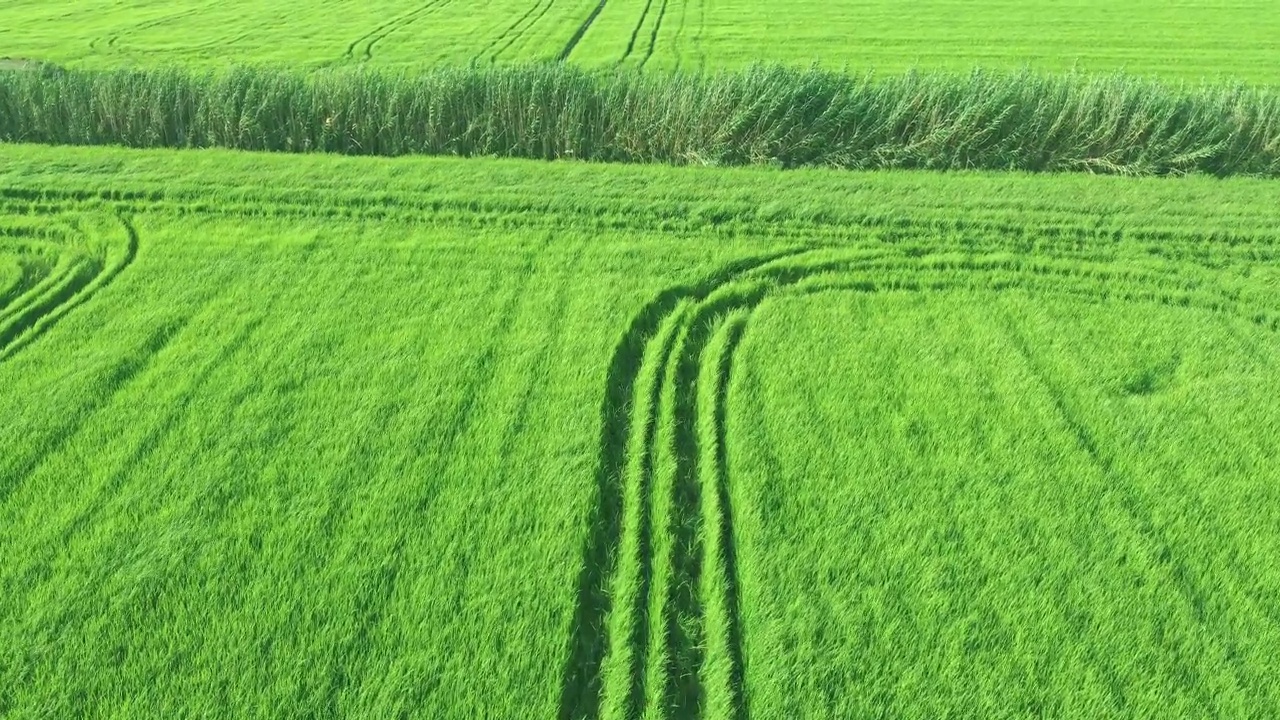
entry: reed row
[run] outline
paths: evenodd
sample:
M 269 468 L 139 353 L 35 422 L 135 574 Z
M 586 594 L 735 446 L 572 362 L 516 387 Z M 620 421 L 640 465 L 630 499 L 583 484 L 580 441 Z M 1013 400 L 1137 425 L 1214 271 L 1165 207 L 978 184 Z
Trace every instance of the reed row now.
M 245 150 L 394 156 L 412 154 L 510 157 L 647 163 L 957 169 L 1280 176 L 1280 87 L 1174 84 L 1123 75 L 1045 74 L 1030 72 L 913 73 L 885 76 L 768 66 L 696 75 L 645 74 L 632 71 L 591 71 L 564 64 L 447 66 L 417 71 L 341 68 L 308 72 L 247 66 L 214 71 L 176 68 L 85 70 L 40 66 L 0 71 L 0 141 L 151 148 L 225 147 Z

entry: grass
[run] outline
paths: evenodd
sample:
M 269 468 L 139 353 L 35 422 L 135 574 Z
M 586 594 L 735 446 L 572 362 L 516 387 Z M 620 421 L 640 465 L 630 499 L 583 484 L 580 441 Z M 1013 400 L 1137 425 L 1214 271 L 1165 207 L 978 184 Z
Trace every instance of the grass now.
M 629 71 L 590 72 L 563 65 L 447 67 L 412 73 L 348 70 L 312 73 L 244 67 L 205 72 L 176 69 L 81 71 L 52 68 L 0 71 L 0 141 L 158 148 L 224 147 L 233 149 L 373 155 L 434 154 L 679 164 L 821 166 L 854 169 L 899 168 L 1073 171 L 1135 175 L 1149 174 L 1280 175 L 1280 92 L 1240 85 L 1202 86 L 1160 84 L 1127 76 L 1043 75 L 1029 73 L 913 74 L 883 77 L 770 67 L 707 75 L 645 75 Z
M 97 0 L 69 4 L 27 1 L 6 3 L 0 11 L 0 54 L 99 68 L 127 65 L 222 67 L 227 61 L 309 68 L 359 64 L 408 67 L 471 62 L 527 62 L 562 58 L 589 67 L 627 65 L 659 71 L 737 68 L 763 61 L 892 72 L 915 68 L 967 71 L 976 66 L 1059 72 L 1075 68 L 1096 74 L 1117 71 L 1193 82 L 1230 80 L 1280 84 L 1280 52 L 1273 40 L 1280 32 L 1280 19 L 1269 1 L 1171 3 L 1164 0 L 1132 0 L 1119 7 L 1103 0 L 1083 0 L 1065 5 L 1044 0 L 989 0 L 979 5 L 961 0 L 932 0 L 904 5 L 890 0 L 794 0 L 768 6 L 741 0 L 527 0 L 500 0 L 479 5 L 448 0 L 394 0 L 374 6 L 353 0 L 317 3 L 293 0 L 268 6 L 243 0 L 212 4 L 186 0 L 122 4 Z
M 696 168 L 420 158 L 389 159 L 7 145 L 0 148 L 0 267 L 54 268 L 60 257 L 102 257 L 102 277 L 46 303 L 0 359 L 0 587 L 0 715 L 688 717 L 1022 715 L 1265 716 L 1275 706 L 1276 550 L 1274 385 L 1280 292 L 1271 180 Z
M 729 449 L 742 595 L 747 691 L 754 715 L 795 717 L 934 717 L 955 713 L 957 701 L 973 716 L 1267 717 L 1277 705 L 1274 589 L 1280 581 L 1265 560 L 1278 546 L 1257 528 L 1274 525 L 1275 420 L 1267 399 L 1275 393 L 1275 342 L 1253 334 L 1249 317 L 1196 302 L 1101 300 L 1092 289 L 1077 297 L 973 288 L 925 292 L 851 292 L 818 286 L 762 304 L 741 345 L 739 374 L 729 392 Z M 1134 287 L 1107 279 L 1112 294 Z
M 1275 179 L 1280 176 L 1279 16 L 1270 3 L 916 2 L 585 0 L 278 3 L 17 2 L 0 13 L 0 717 L 556 717 L 565 720 L 784 717 L 1275 717 L 1280 669 L 1279 475 L 1280 248 Z

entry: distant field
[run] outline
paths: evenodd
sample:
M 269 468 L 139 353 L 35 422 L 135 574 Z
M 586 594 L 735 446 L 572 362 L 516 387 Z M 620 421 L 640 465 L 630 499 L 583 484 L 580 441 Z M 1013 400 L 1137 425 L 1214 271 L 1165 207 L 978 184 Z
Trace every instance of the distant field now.
M 910 68 L 1032 67 L 1043 70 L 1113 71 L 1194 80 L 1232 78 L 1259 83 L 1280 84 L 1280 14 L 1271 0 L 1244 0 L 1232 3 L 1157 0 L 1048 2 L 1044 0 L 930 0 L 908 3 L 879 0 L 756 2 L 741 0 L 501 0 L 481 4 L 439 0 L 370 3 L 351 0 L 277 2 L 110 2 L 103 0 L 70 3 L 20 0 L 0 6 L 0 57 L 29 58 L 91 66 L 134 64 L 258 62 L 308 67 L 366 62 L 389 65 L 568 59 L 589 66 L 631 65 L 657 69 L 713 69 L 769 61 L 894 72 Z
M 1279 408 L 1280 269 L 1273 182 L 1248 180 L 694 169 L 484 160 L 378 159 L 0 146 L 0 661 L 0 716 L 630 717 L 1265 716 L 1279 704 L 1280 582 Z

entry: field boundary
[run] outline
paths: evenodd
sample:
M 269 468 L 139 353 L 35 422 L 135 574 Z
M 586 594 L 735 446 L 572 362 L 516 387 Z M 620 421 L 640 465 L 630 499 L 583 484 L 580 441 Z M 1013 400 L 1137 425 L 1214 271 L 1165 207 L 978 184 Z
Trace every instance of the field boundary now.
M 640 61 L 593 72 L 563 62 L 606 3 L 601 0 L 561 54 L 561 62 L 524 65 L 485 63 L 438 67 L 411 74 L 348 64 L 308 72 L 252 66 L 210 70 L 148 68 L 0 70 L 0 141 L 68 145 L 119 145 L 136 148 L 225 148 L 263 152 L 320 153 L 394 157 L 408 155 L 513 157 L 545 160 L 568 159 L 640 164 L 1053 172 L 1138 176 L 1185 175 L 1280 177 L 1280 87 L 1167 83 L 1132 76 L 978 71 L 967 74 L 935 72 L 879 76 L 773 66 L 709 73 L 646 74 L 639 69 L 654 55 L 668 7 L 667 1 L 649 3 L 623 61 L 635 55 L 647 32 L 647 49 Z M 349 45 L 345 58 L 369 60 L 382 38 L 440 9 L 447 0 L 434 0 L 375 28 Z
M 372 201 L 364 195 L 332 191 L 223 188 L 215 201 L 208 187 L 126 188 L 56 188 L 0 184 L 0 211 L 26 215 L 104 208 L 125 216 L 159 211 L 212 218 L 324 218 L 437 223 L 465 227 L 582 228 L 687 234 L 716 233 L 728 237 L 751 236 L 814 245 L 837 245 L 857 240 L 904 246 L 926 237 L 935 250 L 959 244 L 973 250 L 1024 245 L 1034 238 L 1039 252 L 1062 252 L 1092 246 L 1101 251 L 1123 244 L 1146 244 L 1150 255 L 1203 264 L 1196 252 L 1185 252 L 1189 245 L 1254 261 L 1280 261 L 1280 253 L 1272 229 L 1223 226 L 1210 230 L 1187 229 L 1191 220 L 1166 228 L 1109 222 L 1106 213 L 1062 212 L 1018 222 L 979 212 L 872 212 L 846 215 L 763 213 L 758 206 L 721 206 L 712 215 L 686 203 L 652 203 L 645 206 L 646 212 L 606 215 L 592 202 L 557 205 L 551 200 L 502 197 L 481 200 L 417 193 L 381 193 Z M 1199 224 L 1223 225 L 1207 218 Z

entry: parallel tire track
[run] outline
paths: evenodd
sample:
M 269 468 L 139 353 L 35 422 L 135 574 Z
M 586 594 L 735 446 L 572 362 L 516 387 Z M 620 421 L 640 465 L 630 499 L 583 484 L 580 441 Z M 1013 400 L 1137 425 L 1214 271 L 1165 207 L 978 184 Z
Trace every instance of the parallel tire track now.
M 656 20 L 650 36 L 649 43 L 645 55 L 640 64 L 642 69 L 654 54 L 659 33 L 666 15 L 668 0 L 662 0 Z
M 653 26 L 649 34 L 647 47 L 644 55 L 639 64 L 642 69 L 654 53 L 657 40 L 667 10 L 668 0 L 661 0 Z M 623 64 L 632 56 L 636 45 L 655 0 L 646 0 L 643 10 L 632 32 L 622 57 L 618 60 L 618 64 Z
M 1245 319 L 1256 317 L 1228 292 L 1197 286 L 1171 273 L 1115 271 L 1080 261 L 1035 262 L 1001 259 L 924 260 L 883 252 L 842 257 L 814 249 L 734 264 L 701 283 L 667 289 L 641 310 L 616 348 L 607 378 L 597 479 L 599 498 L 584 554 L 561 699 L 560 718 L 596 718 L 623 699 L 621 712 L 631 718 L 656 712 L 670 717 L 723 716 L 746 718 L 748 710 L 743 681 L 742 635 L 727 463 L 726 428 L 728 384 L 736 350 L 752 314 L 768 297 L 781 293 L 856 292 L 943 292 L 966 287 L 995 291 L 1022 289 L 1095 301 L 1108 299 L 1190 307 Z M 655 406 L 664 382 L 674 381 L 675 404 L 668 412 L 656 411 L 658 422 L 673 423 L 674 475 L 666 497 L 649 492 L 666 484 L 655 480 L 651 459 L 658 451 L 652 413 L 631 417 L 629 402 Z M 609 591 L 622 554 L 640 559 L 639 596 L 626 606 L 611 607 Z M 602 669 L 612 658 L 630 665 L 631 688 L 604 688 Z M 664 533 L 675 550 L 668 567 L 653 568 L 652 539 Z M 675 320 L 681 337 L 674 352 L 650 347 L 654 342 L 669 345 L 672 334 L 659 331 Z M 653 507 L 623 507 L 625 497 L 649 505 L 664 502 L 666 513 L 655 513 Z M 608 621 L 613 611 L 630 613 L 629 624 Z M 666 527 L 645 527 L 653 517 L 671 517 Z M 654 675 L 649 659 L 656 652 L 665 665 Z M 662 639 L 666 647 L 645 647 L 645 636 Z M 624 517 L 640 522 L 640 528 L 624 528 Z M 609 628 L 627 628 L 617 638 L 608 637 Z M 660 608 L 662 617 L 649 617 L 648 607 Z M 627 473 L 628 466 L 640 466 L 640 474 Z M 645 356 L 660 366 L 643 367 Z M 648 578 L 669 578 L 651 585 Z
M 1159 568 L 1195 622 L 1203 628 L 1209 627 L 1211 621 L 1204 609 L 1213 590 L 1199 585 L 1181 557 L 1176 554 L 1166 534 L 1158 526 L 1151 511 L 1142 500 L 1139 492 L 1125 482 L 1124 475 L 1102 448 L 1102 444 L 1071 401 L 1068 389 L 1053 380 L 1053 374 L 1012 317 L 1006 314 L 1003 319 L 1006 335 L 1032 376 L 1050 398 L 1055 411 L 1080 450 L 1087 456 L 1091 465 L 1116 489 L 1118 505 L 1131 520 L 1137 533 L 1152 551 Z M 1244 674 L 1243 660 L 1233 651 L 1219 647 L 1219 652 L 1231 669 L 1239 685 Z M 1202 685 L 1195 685 L 1196 696 L 1203 707 L 1214 707 L 1214 700 Z M 1221 636 L 1211 631 L 1204 633 L 1211 643 Z
M 609 586 L 617 565 L 623 508 L 623 479 L 627 471 L 628 455 L 627 447 L 634 431 L 630 408 L 637 392 L 652 393 L 650 388 L 637 389 L 645 347 L 655 338 L 667 317 L 683 302 L 702 298 L 743 271 L 761 266 L 781 256 L 776 255 L 732 264 L 700 283 L 669 288 L 650 301 L 634 318 L 615 349 L 607 374 L 606 388 L 600 413 L 602 421 L 596 479 L 597 496 L 591 517 L 578 581 L 577 604 L 570 632 L 567 661 L 564 669 L 559 715 L 564 720 L 598 717 L 601 709 L 602 678 L 601 671 L 607 648 L 605 627 L 612 608 Z
M 119 213 L 134 214 L 159 211 L 214 218 L 359 218 L 371 220 L 406 220 L 472 226 L 502 223 L 500 216 L 519 215 L 522 227 L 590 226 L 613 229 L 656 229 L 677 224 L 690 230 L 715 228 L 717 224 L 675 208 L 649 217 L 601 219 L 590 207 L 553 206 L 544 201 L 503 200 L 485 204 L 479 217 L 472 201 L 423 197 L 420 193 L 384 194 L 372 205 L 365 195 L 331 190 L 318 191 L 291 189 L 238 188 L 218 203 L 206 202 L 203 189 L 112 189 L 98 188 L 62 189 L 0 186 L 0 212 L 23 217 L 107 206 Z M 839 218 L 807 220 L 779 228 L 776 219 L 762 219 L 749 214 L 734 222 L 757 235 L 784 242 L 789 239 L 813 245 L 816 237 L 842 243 L 858 236 L 891 244 L 911 243 L 912 239 L 930 235 L 954 247 L 958 241 L 968 251 L 1002 250 L 1011 247 L 1029 247 L 1033 239 L 1043 252 L 1088 258 L 1082 247 L 1142 243 L 1158 258 L 1176 260 L 1199 270 L 1214 265 L 1201 262 L 1195 246 L 1223 249 L 1238 248 L 1253 262 L 1280 261 L 1280 253 L 1269 236 L 1255 232 L 1199 232 L 1192 230 L 1117 228 L 1091 222 L 1087 224 L 1038 219 L 1032 226 L 999 217 L 975 220 L 925 216 L 917 219 L 879 214 Z M 973 243 L 975 237 L 992 238 L 991 244 Z M 1280 330 L 1280 316 L 1272 319 Z
M 653 0 L 646 0 L 640 16 L 631 34 L 627 45 L 622 56 L 617 63 L 623 64 L 633 53 L 635 45 L 652 6 Z
M 135 260 L 138 250 L 138 235 L 130 220 L 121 213 L 118 218 L 126 234 L 125 246 L 116 261 L 108 266 L 105 261 L 88 258 L 75 262 L 65 275 L 55 279 L 48 292 L 30 299 L 25 305 L 6 309 L 10 317 L 0 327 L 0 362 L 11 357 L 45 333 L 59 320 L 72 310 L 85 302 L 95 293 L 108 285 Z
M 477 57 L 482 59 L 489 54 L 489 62 L 494 62 L 515 43 L 522 38 L 541 21 L 554 4 L 555 0 L 547 0 L 545 5 L 539 0 L 530 6 L 528 10 L 496 37 L 481 51 Z M 504 44 L 494 52 L 494 50 L 500 43 Z
M 6 344 L 0 344 L 0 363 L 11 358 L 46 332 L 60 319 L 108 285 L 136 259 L 139 239 L 136 230 L 129 219 L 122 214 L 117 216 L 127 235 L 126 244 L 119 259 L 109 267 L 99 264 L 94 275 L 81 283 L 65 283 L 53 294 L 27 308 L 16 320 L 21 331 L 9 338 Z M 96 410 L 104 406 L 146 368 L 155 356 L 161 352 L 190 320 L 187 316 L 156 329 L 138 353 L 125 359 L 106 375 L 103 384 L 105 392 L 55 432 L 45 451 L 31 457 L 6 472 L 0 472 L 0 502 L 27 477 L 38 469 L 45 458 L 53 454 L 70 440 Z
M 121 361 L 104 376 L 100 384 L 103 391 L 97 395 L 73 417 L 56 429 L 38 453 L 31 456 L 6 472 L 0 472 L 0 504 L 4 501 L 13 490 L 39 469 L 46 459 L 58 454 L 98 411 L 108 406 L 113 398 L 125 389 L 151 365 L 155 357 L 161 353 L 190 321 L 190 317 L 184 317 L 155 329 L 137 352 Z
M 368 32 L 360 36 L 349 44 L 344 54 L 345 58 L 349 60 L 355 60 L 357 55 L 357 49 L 360 49 L 359 55 L 364 62 L 372 59 L 375 47 L 388 36 L 415 23 L 426 15 L 446 4 L 450 0 L 431 0 L 426 3 L 391 19 L 377 26 Z

